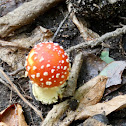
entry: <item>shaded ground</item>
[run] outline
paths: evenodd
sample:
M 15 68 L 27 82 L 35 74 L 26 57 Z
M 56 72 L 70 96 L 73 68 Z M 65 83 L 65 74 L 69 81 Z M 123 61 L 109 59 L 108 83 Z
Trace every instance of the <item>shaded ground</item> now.
M 41 25 L 46 28 L 50 29 L 54 32 L 55 32 L 59 24 L 64 18 L 67 12 L 66 4 L 63 3 L 54 8 L 53 8 L 43 15 L 40 15 L 32 24 L 27 26 L 27 30 L 22 31 L 20 32 L 25 32 L 29 34 L 35 27 Z M 2 110 L 6 108 L 9 104 L 16 103 L 20 103 L 23 108 L 26 119 L 28 125 L 39 125 L 40 121 L 40 119 L 25 103 L 18 97 L 16 93 L 12 93 L 12 100 L 10 103 L 10 97 L 11 91 L 5 86 L 1 83 L 0 86 L 0 110 Z M 66 49 L 70 47 L 79 43 L 83 42 L 83 40 L 78 30 L 75 25 L 74 25 L 70 19 L 68 19 L 60 30 L 55 40 L 55 42 L 57 42 L 63 46 Z M 95 31 L 101 35 L 107 32 L 115 30 L 117 26 L 120 22 L 124 25 L 126 21 L 124 19 L 120 19 L 119 16 L 125 17 L 125 13 L 121 15 L 117 15 L 113 20 L 98 20 L 88 19 L 89 25 L 90 23 L 90 28 Z M 106 43 L 110 44 L 111 48 L 110 49 L 110 57 L 114 58 L 116 60 L 126 60 L 126 57 L 124 53 L 125 49 L 126 49 L 125 45 L 126 39 L 126 35 L 124 35 L 117 37 L 117 38 L 106 41 Z M 126 126 L 126 120 L 125 122 L 126 114 L 126 109 L 124 109 L 117 112 L 115 112 L 109 115 L 108 118 L 110 122 L 113 126 Z M 20 78 L 17 76 L 15 76 L 11 78 L 13 78 L 13 82 L 15 83 L 22 94 L 26 93 L 26 95 L 30 95 L 28 78 Z M 78 87 L 83 81 L 87 82 L 92 77 L 88 76 L 86 69 L 84 64 L 83 66 L 80 73 L 78 81 Z M 52 107 L 52 105 L 43 105 L 40 103 L 29 99 L 30 102 L 36 105 L 37 108 L 43 111 L 44 118 L 46 116 L 48 112 Z M 126 87 L 125 82 L 124 84 L 121 88 L 114 92 L 103 98 L 103 100 L 108 100 L 117 95 L 122 94 L 126 94 Z M 6 73 L 7 72 L 11 72 L 11 68 L 5 63 L 1 61 L 0 66 L 4 68 Z M 94 53 L 98 56 L 100 55 L 100 50 L 101 52 L 102 47 L 94 47 L 98 49 L 98 51 Z M 71 53 L 70 58 L 72 64 L 74 57 L 76 53 L 76 51 Z M 83 121 L 72 122 L 71 126 L 75 126 L 79 125 Z M 94 49 L 85 49 L 81 51 L 87 51 L 92 50 Z M 122 50 L 122 48 L 123 46 L 124 50 Z M 86 62 L 82 63 L 85 64 L 85 63 Z

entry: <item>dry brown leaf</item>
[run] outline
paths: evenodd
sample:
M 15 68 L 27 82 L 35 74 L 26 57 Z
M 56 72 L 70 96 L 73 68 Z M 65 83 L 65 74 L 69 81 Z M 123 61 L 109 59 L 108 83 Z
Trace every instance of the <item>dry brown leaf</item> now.
M 76 117 L 75 119 L 77 120 L 80 119 L 84 119 L 92 116 L 98 114 L 102 114 L 104 111 L 106 115 L 107 115 L 116 110 L 118 110 L 126 107 L 126 95 L 121 95 L 116 97 L 115 97 L 109 101 L 107 102 L 102 103 L 98 103 L 95 105 L 88 106 L 84 108 L 83 109 Z
M 110 87 L 105 90 L 104 97 L 119 89 L 119 88 L 123 86 L 123 84 L 118 84 L 120 85 L 115 85 Z
M 14 36 L 13 38 L 7 40 L 10 41 L 10 46 L 12 42 L 12 45 L 18 45 L 17 48 L 11 48 L 13 47 L 8 48 L 4 47 L 0 47 L 0 58 L 15 70 L 21 68 L 23 65 L 24 67 L 25 59 L 25 55 L 29 52 L 26 48 L 26 50 L 19 49 L 21 48 L 18 49 L 18 46 L 22 47 L 27 48 L 34 46 L 35 43 L 38 42 L 42 41 L 42 42 L 50 40 L 52 37 L 53 33 L 49 30 L 42 27 L 38 27 L 32 32 L 31 36 L 28 37 L 26 34 L 23 34 L 18 36 Z
M 99 102 L 103 96 L 106 84 L 107 80 L 108 79 L 104 77 L 96 83 L 83 97 L 80 101 L 80 103 L 77 111 L 80 111 L 78 110 L 84 108 L 84 106 L 87 106 L 95 104 Z
M 101 100 L 102 97 L 104 92 L 106 83 L 107 81 L 107 77 L 103 76 L 100 76 L 100 75 L 92 79 L 88 82 L 79 88 L 76 92 L 74 98 L 78 100 L 79 101 L 80 101 L 79 105 L 76 111 L 69 111 L 67 112 L 67 116 L 60 124 L 60 126 L 68 126 L 75 118 L 78 114 L 79 113 L 87 106 L 96 104 L 97 103 Z
M 99 83 L 103 83 L 104 82 L 105 83 L 107 79 L 107 77 L 99 75 L 94 78 L 88 81 L 87 83 L 83 84 L 84 85 L 79 88 L 78 89 L 75 94 L 74 96 L 75 98 L 76 99 L 80 101 L 93 87 L 97 84 Z
M 10 126 L 27 126 L 27 122 L 26 124 L 25 119 L 23 113 L 22 107 L 18 104 L 14 104 L 10 106 L 1 112 L 0 113 L 0 118 L 1 116 L 0 121 L 1 122 L 0 125 L 7 126 L 5 125 Z

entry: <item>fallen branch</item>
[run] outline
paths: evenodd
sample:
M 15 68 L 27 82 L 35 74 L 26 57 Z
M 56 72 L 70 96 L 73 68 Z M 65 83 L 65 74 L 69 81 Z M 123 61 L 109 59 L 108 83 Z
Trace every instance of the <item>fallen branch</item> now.
M 77 83 L 77 80 L 79 75 L 80 69 L 82 65 L 83 59 L 83 55 L 81 51 L 79 54 L 77 54 L 74 60 L 74 62 L 72 66 L 71 72 L 67 83 L 67 87 L 66 87 L 64 92 L 63 97 L 67 97 L 72 96 L 74 95 Z
M 10 12 L 4 16 L 0 18 L 0 36 L 1 38 L 5 37 L 17 29 L 32 22 L 33 20 L 41 14 L 42 14 L 49 9 L 58 3 L 64 0 L 33 0 L 29 2 L 26 2 L 14 10 L 15 11 Z
M 86 42 L 81 43 L 77 45 L 73 46 L 66 50 L 67 53 L 71 52 L 71 51 L 81 48 L 93 47 L 92 48 L 95 46 L 102 44 L 102 42 L 110 38 L 112 38 L 118 36 L 122 34 L 125 34 L 126 32 L 126 25 L 121 28 L 119 28 L 112 32 L 109 32 L 96 39 L 95 41 L 93 40 Z
M 42 120 L 44 120 L 42 116 L 42 112 L 40 111 L 28 101 L 27 101 L 19 91 L 14 85 L 13 83 L 1 68 L 0 71 L 8 81 L 13 89 L 14 89 L 20 98 L 30 107 L 35 111 L 38 116 L 39 114 L 39 118 L 40 116 Z

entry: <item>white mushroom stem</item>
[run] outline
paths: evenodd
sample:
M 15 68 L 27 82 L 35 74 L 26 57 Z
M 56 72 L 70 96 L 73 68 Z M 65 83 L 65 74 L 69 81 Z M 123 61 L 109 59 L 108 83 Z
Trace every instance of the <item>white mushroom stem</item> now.
M 58 87 L 46 88 L 39 87 L 38 85 L 34 84 L 32 86 L 32 91 L 34 96 L 36 100 L 40 101 L 44 104 L 49 104 L 56 103 L 58 99 L 58 97 L 62 98 L 62 94 L 64 90 L 65 82 L 64 84 Z

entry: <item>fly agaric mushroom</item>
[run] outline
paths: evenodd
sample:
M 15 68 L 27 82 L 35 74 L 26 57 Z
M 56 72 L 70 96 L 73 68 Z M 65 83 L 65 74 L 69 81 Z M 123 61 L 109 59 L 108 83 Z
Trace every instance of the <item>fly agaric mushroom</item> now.
M 67 55 L 63 49 L 63 47 L 58 45 L 57 43 L 50 42 L 46 42 L 44 43 L 40 43 L 36 45 L 35 46 L 30 52 L 26 59 L 26 72 L 30 79 L 32 83 L 32 91 L 35 98 L 40 101 L 44 104 L 49 104 L 57 102 L 59 96 L 61 99 L 64 88 L 63 88 L 67 79 L 68 79 L 70 66 L 69 64 L 69 60 Z

